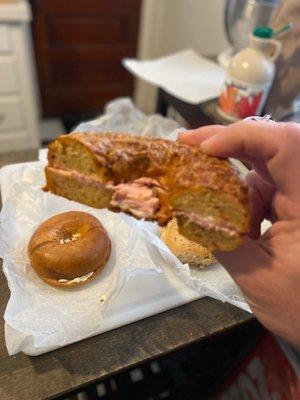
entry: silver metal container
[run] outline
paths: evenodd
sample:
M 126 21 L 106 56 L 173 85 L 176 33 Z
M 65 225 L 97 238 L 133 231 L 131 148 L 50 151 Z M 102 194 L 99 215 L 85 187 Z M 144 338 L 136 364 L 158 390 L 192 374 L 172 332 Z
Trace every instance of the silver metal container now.
M 233 48 L 234 53 L 244 48 L 248 45 L 248 34 L 253 31 L 254 28 L 258 26 L 268 26 L 271 21 L 276 9 L 280 3 L 280 0 L 227 0 L 225 11 L 225 27 L 228 38 Z

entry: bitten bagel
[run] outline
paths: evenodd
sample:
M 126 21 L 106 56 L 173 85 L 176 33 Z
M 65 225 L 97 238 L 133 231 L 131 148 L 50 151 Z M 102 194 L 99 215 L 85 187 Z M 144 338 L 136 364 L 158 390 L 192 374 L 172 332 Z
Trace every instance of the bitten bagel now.
M 173 219 L 168 222 L 167 226 L 161 229 L 161 238 L 163 242 L 167 245 L 172 252 L 183 264 L 187 263 L 192 266 L 203 268 L 216 262 L 216 261 L 211 252 L 207 248 L 202 246 L 199 244 L 189 240 L 183 236 L 179 233 L 177 221 L 174 217 Z
M 228 160 L 221 159 L 203 154 L 198 147 L 181 144 L 173 141 L 147 137 L 139 137 L 128 134 L 102 133 L 85 132 L 61 136 L 49 145 L 48 158 L 48 165 L 45 169 L 46 181 L 46 189 L 58 195 L 98 208 L 108 208 L 115 211 L 124 211 L 138 218 L 157 221 L 163 227 L 173 217 L 177 217 L 180 233 L 192 241 L 198 242 L 211 250 L 230 250 L 235 248 L 241 241 L 249 226 L 250 210 L 247 188 L 241 181 L 237 173 Z
M 28 255 L 30 263 L 40 278 L 51 286 L 68 288 L 85 284 L 92 279 L 101 271 L 109 257 L 111 248 L 111 243 L 107 233 L 98 219 L 88 213 L 75 211 L 70 211 L 53 216 L 42 223 L 32 236 L 28 245 Z

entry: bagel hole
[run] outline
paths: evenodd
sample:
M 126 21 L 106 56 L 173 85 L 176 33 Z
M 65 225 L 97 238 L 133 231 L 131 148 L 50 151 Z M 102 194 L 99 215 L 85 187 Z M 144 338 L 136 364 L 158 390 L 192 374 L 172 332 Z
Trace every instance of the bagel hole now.
M 66 237 L 61 238 L 59 241 L 60 244 L 64 244 L 72 242 L 78 240 L 78 238 L 82 235 L 79 233 L 75 233 L 71 235 Z

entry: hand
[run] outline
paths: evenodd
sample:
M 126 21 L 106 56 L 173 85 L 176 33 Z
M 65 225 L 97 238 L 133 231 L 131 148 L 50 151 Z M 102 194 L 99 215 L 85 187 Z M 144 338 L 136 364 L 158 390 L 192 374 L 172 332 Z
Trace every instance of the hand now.
M 262 323 L 274 333 L 300 347 L 300 125 L 291 123 L 276 123 L 268 122 L 244 121 L 227 126 L 209 126 L 182 133 L 179 138 L 179 142 L 200 146 L 203 152 L 212 155 L 222 157 L 232 157 L 251 162 L 253 169 L 246 178 L 253 207 L 251 229 L 241 246 L 231 252 L 217 252 L 216 257 L 224 266 L 242 290 L 253 312 Z M 264 218 L 271 220 L 273 224 L 262 236 L 260 233 L 260 224 Z

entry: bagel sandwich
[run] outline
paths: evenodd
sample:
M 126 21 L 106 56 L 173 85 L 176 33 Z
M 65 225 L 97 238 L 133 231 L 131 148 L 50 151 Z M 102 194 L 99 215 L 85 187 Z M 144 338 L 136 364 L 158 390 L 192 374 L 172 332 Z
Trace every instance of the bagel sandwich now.
M 237 172 L 228 160 L 206 155 L 198 147 L 183 144 L 165 139 L 146 137 L 139 137 L 128 134 L 83 132 L 60 136 L 48 146 L 48 164 L 45 169 L 46 183 L 45 189 L 57 195 L 97 208 L 107 208 L 113 211 L 123 211 L 135 217 L 158 222 L 159 226 L 165 226 L 174 216 L 177 220 L 180 233 L 188 239 L 201 244 L 211 250 L 232 250 L 240 244 L 249 227 L 250 215 L 250 205 L 247 188 L 241 180 Z

